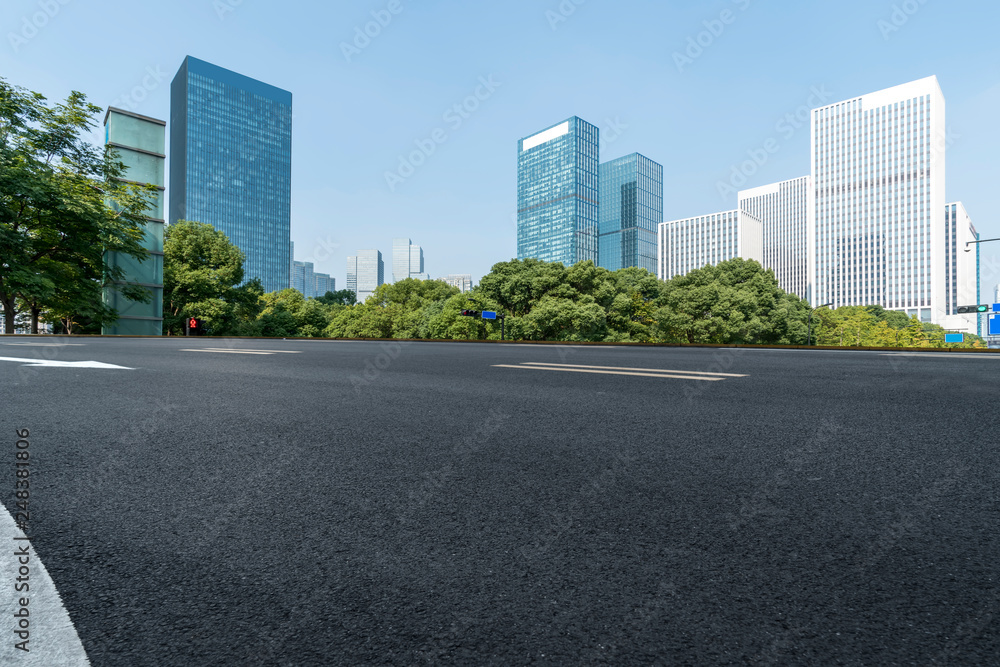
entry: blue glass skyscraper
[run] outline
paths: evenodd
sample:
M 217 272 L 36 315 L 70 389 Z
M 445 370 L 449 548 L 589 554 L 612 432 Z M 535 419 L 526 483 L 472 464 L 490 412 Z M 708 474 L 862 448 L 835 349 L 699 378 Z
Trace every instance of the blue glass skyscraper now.
M 212 224 L 246 254 L 245 279 L 260 278 L 266 291 L 286 289 L 290 281 L 290 233 L 292 96 L 289 92 L 189 56 L 181 66 L 171 85 L 171 104 L 169 221 L 192 220 Z
M 600 164 L 599 265 L 613 271 L 629 267 L 645 268 L 653 274 L 657 274 L 657 229 L 663 218 L 663 166 L 640 154 L 635 153 Z
M 534 258 L 550 262 L 562 262 L 566 267 L 586 259 L 598 263 L 598 230 L 599 128 L 575 116 L 518 142 L 518 240 L 517 255 L 519 259 Z

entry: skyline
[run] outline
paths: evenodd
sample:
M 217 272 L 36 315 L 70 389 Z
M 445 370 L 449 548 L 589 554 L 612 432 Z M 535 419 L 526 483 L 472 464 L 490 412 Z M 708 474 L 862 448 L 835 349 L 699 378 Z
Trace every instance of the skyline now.
M 988 172 L 1000 142 L 989 112 L 1000 100 L 1000 84 L 981 73 L 997 70 L 1000 53 L 985 30 L 998 9 L 981 2 L 961 7 L 927 4 L 893 25 L 893 4 L 849 2 L 833 7 L 776 8 L 749 2 L 718 2 L 709 7 L 666 8 L 639 2 L 610 5 L 587 1 L 564 17 L 557 4 L 510 3 L 503 8 L 469 8 L 451 1 L 401 7 L 360 52 L 346 54 L 338 47 L 391 3 L 371 2 L 354 9 L 277 13 L 246 3 L 236 4 L 182 1 L 168 8 L 109 3 L 107 16 L 126 6 L 133 21 L 163 25 L 152 37 L 116 30 L 116 39 L 102 44 L 87 36 L 102 22 L 75 3 L 64 4 L 30 39 L 15 45 L 9 36 L 23 33 L 23 20 L 41 10 L 37 2 L 11 2 L 0 14 L 7 29 L 0 53 L 0 71 L 8 81 L 60 100 L 75 88 L 101 106 L 116 105 L 153 117 L 169 118 L 169 80 L 187 54 L 293 92 L 296 98 L 293 140 L 292 238 L 301 251 L 295 260 L 314 262 L 317 271 L 345 277 L 347 256 L 356 248 L 387 248 L 393 237 L 416 237 L 434 260 L 434 277 L 470 272 L 477 281 L 494 263 L 516 257 L 516 140 L 575 114 L 601 128 L 603 162 L 637 151 L 664 165 L 664 221 L 737 208 L 735 194 L 723 200 L 718 185 L 746 177 L 739 190 L 799 177 L 809 171 L 807 122 L 797 129 L 795 114 L 812 100 L 820 106 L 933 75 L 938 76 L 948 103 L 949 149 L 946 201 L 963 201 L 984 239 L 1000 236 L 990 211 L 1000 205 Z M 432 144 L 424 161 L 390 191 L 385 175 L 400 168 L 399 156 Z M 636 10 L 644 13 L 626 50 L 598 38 L 635 17 Z M 1000 243 L 983 246 L 984 285 L 1000 283 Z M 738 167 L 772 138 L 779 146 L 747 177 Z M 691 62 L 675 61 L 699 37 L 705 45 Z M 941 39 L 961 29 L 962 40 Z M 822 34 L 802 26 L 824 25 Z

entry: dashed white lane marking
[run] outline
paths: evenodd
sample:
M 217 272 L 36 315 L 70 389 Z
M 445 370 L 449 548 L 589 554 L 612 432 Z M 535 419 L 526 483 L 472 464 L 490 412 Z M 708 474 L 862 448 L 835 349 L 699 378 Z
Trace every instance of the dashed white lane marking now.
M 48 572 L 28 541 L 14 539 L 25 537 L 5 507 L 0 507 L 0 599 L 3 621 L 0 625 L 0 664 L 13 667 L 22 665 L 33 667 L 74 667 L 89 666 L 90 662 L 68 613 Z M 21 632 L 20 618 L 15 616 L 22 608 L 27 609 L 28 632 L 27 652 L 15 647 L 23 639 L 14 632 Z M 17 592 L 14 585 L 26 583 L 28 588 Z M 14 553 L 24 549 L 26 544 L 27 556 Z M 21 600 L 27 600 L 28 604 L 22 607 Z M 20 568 L 28 568 L 27 574 Z M 26 581 L 17 581 L 26 576 Z
M 727 378 L 719 377 L 702 375 L 680 374 L 684 371 L 675 371 L 644 369 L 614 370 L 601 370 L 597 368 L 585 368 L 554 364 L 546 365 L 493 365 L 493 367 L 541 371 L 554 371 L 629 376 L 650 377 L 664 379 L 677 379 L 703 381 L 721 381 Z
M 185 352 L 204 352 L 219 353 L 240 354 L 263 355 L 268 355 L 281 353 L 290 354 L 298 354 L 302 352 L 298 351 L 274 350 L 229 349 L 227 348 L 199 348 L 197 349 L 185 349 L 179 350 Z
M 582 368 L 608 370 L 639 371 L 645 371 L 659 373 L 673 373 L 689 375 L 697 375 L 721 377 L 747 377 L 747 375 L 710 372 L 702 372 L 682 370 L 653 369 L 626 367 L 611 367 L 587 365 L 569 364 L 560 364 L 540 362 L 524 362 L 524 365 L 539 366 L 553 366 L 573 368 Z
M 26 366 L 43 367 L 85 368 L 135 370 L 134 368 L 125 367 L 94 361 L 80 361 L 76 362 L 39 359 L 0 357 L 0 361 L 20 362 Z

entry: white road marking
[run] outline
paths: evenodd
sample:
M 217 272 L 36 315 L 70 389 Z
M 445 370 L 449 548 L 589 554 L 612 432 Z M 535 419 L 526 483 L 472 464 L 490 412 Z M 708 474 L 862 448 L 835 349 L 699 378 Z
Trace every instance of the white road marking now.
M 923 353 L 915 352 L 913 353 L 901 352 L 899 353 L 883 353 L 882 356 L 924 357 L 943 358 L 955 359 L 960 358 L 967 359 L 972 358 L 981 359 L 985 358 L 1000 359 L 1000 354 L 978 353 Z
M 583 368 L 552 366 L 507 365 L 493 365 L 493 367 L 502 368 L 509 368 L 527 370 L 536 370 L 569 372 L 631 376 L 649 377 L 669 379 L 680 379 L 704 381 L 721 381 L 725 379 L 721 377 L 713 377 L 660 373 L 638 372 L 630 372 L 607 370 L 599 370 Z
M 0 361 L 22 362 L 25 366 L 44 367 L 88 368 L 103 369 L 112 369 L 135 370 L 134 368 L 125 367 L 93 361 L 84 361 L 76 362 L 20 358 L 0 357 Z
M 90 663 L 72 621 L 48 572 L 28 541 L 15 539 L 25 537 L 6 507 L 0 507 L 0 604 L 5 618 L 3 636 L 0 642 L 0 664 L 39 667 L 87 667 Z M 29 628 L 28 653 L 16 648 L 15 644 L 23 640 L 11 630 L 17 630 L 18 619 L 12 617 L 20 607 L 21 598 L 28 599 Z M 18 577 L 23 577 L 21 567 L 28 567 L 28 590 L 16 591 L 15 587 Z M 27 544 L 28 555 L 14 555 Z
M 298 354 L 302 352 L 298 351 L 264 350 L 234 349 L 198 348 L 200 349 L 183 349 L 179 351 L 192 352 L 202 352 L 223 353 L 240 354 L 263 355 L 268 355 L 280 353 Z
M 553 366 L 575 368 L 583 368 L 609 370 L 640 371 L 647 371 L 659 373 L 673 373 L 689 375 L 698 375 L 724 377 L 747 377 L 747 375 L 709 372 L 702 372 L 682 370 L 654 369 L 623 367 L 612 367 L 585 365 L 567 364 L 560 364 L 540 362 L 524 362 L 525 365 L 540 366 Z
M 0 343 L 0 344 L 12 346 L 29 346 L 52 347 L 77 346 L 84 346 L 84 344 L 60 343 L 40 343 L 24 342 L 22 343 Z

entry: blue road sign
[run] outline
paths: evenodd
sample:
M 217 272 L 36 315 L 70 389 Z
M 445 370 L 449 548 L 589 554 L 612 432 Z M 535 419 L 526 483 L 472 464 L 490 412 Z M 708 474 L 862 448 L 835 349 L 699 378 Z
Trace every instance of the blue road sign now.
M 497 319 L 497 313 L 492 311 L 482 311 L 482 319 L 494 320 Z
M 989 335 L 994 336 L 1000 336 L 1000 314 L 996 315 L 992 315 L 989 319 Z
M 995 313 L 1000 313 L 1000 303 L 996 303 L 992 305 L 992 311 Z
M 964 334 L 945 334 L 945 343 L 964 343 Z

